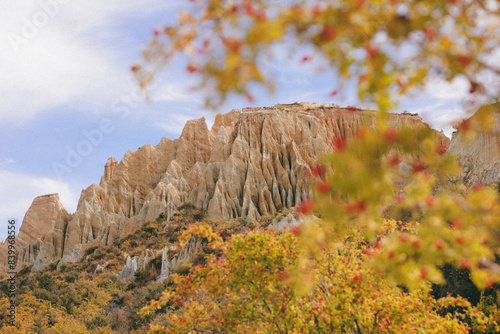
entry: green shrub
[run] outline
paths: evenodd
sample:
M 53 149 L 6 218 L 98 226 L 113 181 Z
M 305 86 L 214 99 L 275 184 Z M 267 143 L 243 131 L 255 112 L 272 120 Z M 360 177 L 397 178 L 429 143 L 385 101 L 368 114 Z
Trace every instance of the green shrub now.
M 85 251 L 85 256 L 91 255 L 91 254 L 98 249 L 98 246 L 94 246 L 87 248 Z
M 179 211 L 184 210 L 194 209 L 197 207 L 194 204 L 190 203 L 183 203 L 178 209 Z
M 201 209 L 200 211 L 194 214 L 193 218 L 197 221 L 203 220 L 205 218 L 205 214 Z

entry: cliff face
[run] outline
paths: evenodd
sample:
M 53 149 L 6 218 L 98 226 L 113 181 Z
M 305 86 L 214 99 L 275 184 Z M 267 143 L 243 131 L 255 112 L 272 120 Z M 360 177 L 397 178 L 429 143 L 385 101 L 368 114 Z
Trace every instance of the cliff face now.
M 471 117 L 466 121 L 467 127 L 480 130 L 472 134 L 460 129 L 454 133 L 449 148 L 448 153 L 456 155 L 462 167 L 462 179 L 465 184 L 470 186 L 476 183 L 486 184 L 499 182 L 500 176 L 500 101 L 494 104 L 485 106 L 480 109 Z M 482 131 L 482 125 L 490 126 L 489 131 Z
M 27 232 L 18 263 L 37 264 L 37 269 L 64 256 L 65 263 L 78 260 L 85 248 L 96 245 L 106 245 L 132 231 L 144 221 L 155 219 L 163 212 L 168 218 L 183 202 L 190 202 L 206 210 L 210 218 L 226 218 L 243 217 L 254 219 L 268 213 L 294 206 L 310 195 L 311 182 L 309 166 L 317 161 L 318 157 L 329 149 L 332 139 L 337 136 L 351 137 L 366 120 L 370 121 L 373 113 L 368 111 L 353 111 L 344 108 L 311 104 L 293 104 L 262 108 L 247 108 L 216 116 L 212 129 L 208 129 L 204 118 L 188 121 L 179 139 L 174 140 L 164 139 L 156 146 L 146 145 L 134 152 L 128 151 L 121 161 L 111 158 L 107 162 L 99 185 L 94 184 L 82 191 L 77 210 L 72 217 L 62 210 L 51 219 L 41 217 L 37 221 L 37 226 L 54 226 L 53 230 L 43 227 L 50 236 Z M 421 118 L 416 115 L 405 113 L 391 116 L 390 122 L 394 128 L 404 124 L 422 124 Z M 53 240 L 54 249 L 43 253 L 30 245 L 38 239 L 48 241 Z M 450 141 L 442 134 L 435 133 L 446 146 Z M 6 267 L 2 261 L 0 270 Z
M 41 196 L 34 199 L 24 218 L 18 234 L 16 238 L 16 248 L 19 252 L 18 257 L 18 263 L 28 263 L 33 266 L 33 270 L 40 270 L 55 259 L 61 258 L 64 250 L 64 242 L 67 224 L 71 217 L 60 202 L 58 194 L 50 194 Z M 0 273 L 5 272 L 5 268 L 7 264 L 7 253 L 6 249 L 0 249 Z M 4 248 L 7 245 L 3 244 L 0 248 Z

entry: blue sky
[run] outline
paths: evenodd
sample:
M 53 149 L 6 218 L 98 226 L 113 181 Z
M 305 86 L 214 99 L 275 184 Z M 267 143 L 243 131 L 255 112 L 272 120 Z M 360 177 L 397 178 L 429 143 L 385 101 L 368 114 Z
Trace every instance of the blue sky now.
M 5 238 L 8 218 L 16 218 L 19 227 L 26 211 L 36 196 L 57 192 L 69 213 L 75 212 L 81 190 L 94 183 L 99 183 L 106 160 L 111 156 L 120 160 L 128 150 L 135 150 L 145 144 L 157 145 L 163 137 L 177 139 L 186 120 L 204 116 L 210 125 L 216 113 L 203 108 L 203 95 L 190 89 L 195 83 L 192 77 L 184 73 L 181 60 L 172 64 L 160 79 L 160 83 L 151 89 L 151 101 L 146 101 L 140 93 L 129 68 L 140 59 L 140 51 L 156 27 L 176 21 L 175 12 L 187 4 L 187 0 L 108 0 L 104 1 L 92 0 L 0 0 L 0 240 Z M 311 65 L 300 63 L 301 52 L 297 50 L 297 57 L 267 67 L 277 81 L 278 89 L 273 96 L 258 93 L 252 106 L 269 106 L 277 103 L 300 102 L 313 102 L 363 106 L 347 91 L 333 98 L 328 95 L 336 87 L 331 73 L 317 73 Z M 462 106 L 467 86 L 465 82 L 455 81 L 451 86 L 433 80 L 419 96 L 402 101 L 400 109 L 419 113 L 437 129 L 444 128 L 447 134 L 451 134 L 450 120 L 463 117 Z M 218 112 L 250 106 L 246 98 L 231 98 Z M 126 106 L 123 102 L 131 98 L 139 102 Z

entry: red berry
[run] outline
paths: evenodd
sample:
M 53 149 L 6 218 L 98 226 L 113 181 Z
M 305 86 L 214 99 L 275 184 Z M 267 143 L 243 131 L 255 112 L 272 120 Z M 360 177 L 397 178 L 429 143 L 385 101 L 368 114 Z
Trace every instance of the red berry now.
M 464 236 L 462 235 L 458 236 L 457 236 L 455 240 L 458 244 L 464 244 L 466 240 Z
M 428 196 L 425 200 L 425 201 L 427 205 L 427 206 L 431 207 L 435 205 L 435 197 L 431 196 Z
M 420 276 L 423 280 L 424 279 L 427 277 L 428 273 L 428 267 L 425 265 L 421 267 L 420 272 Z
M 460 268 L 465 269 L 470 269 L 471 267 L 471 261 L 468 259 L 462 259 L 460 262 Z
M 438 239 L 437 241 L 436 239 L 435 246 L 438 249 L 442 249 L 444 247 L 445 243 L 442 239 Z
M 399 156 L 395 153 L 388 158 L 388 160 L 389 166 L 394 167 L 396 167 L 400 162 Z
M 420 161 L 416 161 L 412 163 L 412 170 L 416 173 L 420 172 L 426 169 L 426 166 L 424 162 Z
M 333 147 L 335 150 L 335 151 L 340 153 L 341 152 L 345 150 L 347 146 L 347 142 L 345 138 L 341 137 L 335 137 L 333 140 Z
M 398 141 L 399 137 L 397 130 L 390 128 L 389 128 L 384 131 L 384 140 L 389 143 L 394 143 Z
M 441 144 L 439 144 L 436 148 L 436 153 L 437 153 L 441 156 L 445 154 L 447 150 L 447 147 L 445 145 Z
M 410 236 L 406 233 L 405 232 L 401 234 L 400 237 L 399 237 L 402 242 L 408 242 L 410 238 Z
M 364 6 L 365 2 L 365 0 L 355 0 L 354 5 L 356 6 L 354 7 L 360 8 Z
M 289 274 L 286 272 L 283 271 L 278 273 L 278 278 L 283 281 L 284 280 L 288 279 L 289 278 Z
M 460 228 L 462 224 L 460 220 L 461 219 L 456 218 L 452 220 L 451 225 L 452 228 L 458 229 Z
M 388 258 L 394 258 L 396 254 L 395 251 L 392 250 L 388 252 L 387 255 Z
M 141 66 L 139 65 L 135 65 L 131 67 L 131 71 L 134 72 L 136 72 L 140 70 L 141 68 Z
M 461 121 L 460 121 L 458 125 L 458 130 L 465 131 L 469 129 L 470 127 L 470 123 L 469 119 L 465 119 Z
M 336 38 L 337 33 L 334 27 L 332 26 L 325 26 L 323 29 L 323 30 L 320 35 L 323 40 L 327 41 L 331 41 Z
M 415 248 L 420 248 L 422 244 L 420 240 L 419 239 L 415 239 L 417 240 L 412 241 L 412 246 Z
M 195 73 L 200 71 L 200 68 L 196 66 L 192 65 L 187 65 L 186 69 L 190 74 Z
M 246 14 L 250 16 L 254 16 L 255 14 L 255 10 L 253 6 L 253 4 L 249 3 L 245 5 L 244 5 L 246 12 Z
M 329 183 L 325 181 L 322 181 L 317 184 L 317 188 L 320 193 L 324 194 L 328 193 L 331 189 L 331 187 Z
M 366 202 L 363 200 L 361 200 L 357 202 L 356 205 L 358 211 L 361 212 L 366 210 L 367 206 Z
M 325 176 L 326 172 L 326 168 L 324 165 L 320 164 L 316 164 L 312 166 L 311 167 L 311 174 L 316 177 L 320 177 L 321 178 Z
M 473 186 L 472 188 L 474 192 L 482 190 L 484 187 L 482 183 L 478 182 L 476 182 Z
M 354 203 L 349 203 L 343 206 L 346 213 L 353 214 L 358 214 L 365 211 L 367 207 L 367 205 L 365 201 L 364 200 L 360 200 Z
M 344 205 L 344 211 L 349 214 L 354 213 L 355 209 L 354 210 L 354 205 L 349 203 Z
M 369 257 L 377 257 L 378 255 L 379 254 L 375 251 L 369 248 L 365 250 L 364 249 L 364 254 L 365 254 Z
M 374 47 L 370 45 L 369 45 L 365 47 L 365 49 L 369 57 L 369 58 L 373 58 L 377 56 L 379 53 L 379 52 L 378 48 Z
M 363 278 L 363 275 L 362 274 L 358 274 L 354 276 L 351 281 L 352 283 L 356 283 L 360 282 Z
M 230 9 L 230 12 L 233 14 L 237 13 L 239 10 L 239 6 L 235 4 L 233 4 Z
M 253 96 L 250 94 L 248 93 L 245 95 L 247 100 L 250 104 L 253 104 L 255 100 Z
M 307 215 L 311 214 L 313 210 L 314 205 L 314 201 L 312 199 L 308 198 L 300 203 L 297 208 L 297 210 L 300 214 Z
M 433 41 L 436 36 L 438 32 L 437 32 L 436 28 L 432 27 L 427 27 L 425 28 L 424 29 L 424 33 L 426 37 L 429 41 Z
M 466 67 L 467 66 L 471 63 L 472 59 L 472 57 L 470 55 L 462 54 L 457 57 L 457 61 L 462 67 Z
M 398 195 L 396 198 L 397 203 L 401 204 L 405 202 L 406 200 L 406 196 L 404 195 Z

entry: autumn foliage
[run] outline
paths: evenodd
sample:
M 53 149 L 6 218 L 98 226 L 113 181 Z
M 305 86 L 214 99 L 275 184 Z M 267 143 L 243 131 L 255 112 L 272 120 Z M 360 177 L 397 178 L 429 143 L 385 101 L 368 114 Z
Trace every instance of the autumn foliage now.
M 269 62 L 283 62 L 282 55 L 288 51 L 296 56 L 289 59 L 318 70 L 333 69 L 335 82 L 339 83 L 338 87 L 332 87 L 332 97 L 342 93 L 343 85 L 350 82 L 356 85 L 359 98 L 362 102 L 373 101 L 381 111 L 390 110 L 396 103 L 399 95 L 406 95 L 422 88 L 429 78 L 439 78 L 449 81 L 460 77 L 468 82 L 475 101 L 480 96 L 498 98 L 500 87 L 497 83 L 500 70 L 492 55 L 499 46 L 499 14 L 497 1 L 435 0 L 416 1 L 400 0 L 281 1 L 249 0 L 230 1 L 218 0 L 195 0 L 180 13 L 176 24 L 155 29 L 152 38 L 143 53 L 144 63 L 135 65 L 133 69 L 142 86 L 146 87 L 177 55 L 183 55 L 186 62 L 186 71 L 200 78 L 200 86 L 207 90 L 206 100 L 208 105 L 217 106 L 231 94 L 238 94 L 253 100 L 252 88 L 264 85 L 271 93 L 276 83 L 265 64 Z M 284 51 L 275 52 L 277 45 Z
M 115 279 L 96 278 L 93 268 L 86 268 L 83 283 L 75 287 L 65 283 L 63 273 L 52 274 L 67 293 L 64 297 L 38 285 L 35 292 L 24 294 L 18 311 L 31 321 L 0 329 L 0 333 L 40 331 L 49 332 L 112 332 L 124 328 L 141 331 L 147 322 L 152 333 L 500 333 L 500 316 L 498 295 L 500 243 L 500 210 L 498 189 L 491 185 L 477 185 L 468 189 L 460 179 L 460 167 L 427 126 L 389 128 L 386 114 L 382 113 L 362 123 L 352 138 L 336 137 L 331 140 L 332 151 L 311 167 L 311 175 L 316 181 L 313 197 L 296 206 L 296 214 L 303 216 L 303 224 L 281 231 L 272 231 L 255 222 L 206 222 L 186 225 L 169 222 L 160 240 L 182 245 L 191 238 L 201 238 L 206 248 L 196 264 L 183 267 L 163 286 L 154 285 L 118 284 Z M 483 98 L 498 99 L 500 70 L 492 55 L 499 49 L 500 15 L 497 2 L 481 0 L 342 0 L 334 1 L 192 0 L 179 15 L 176 25 L 157 27 L 143 53 L 143 62 L 131 67 L 142 88 L 147 88 L 176 55 L 182 55 L 186 72 L 200 79 L 200 87 L 207 90 L 206 105 L 218 106 L 232 94 L 238 94 L 253 102 L 252 88 L 262 85 L 272 93 L 275 83 L 266 70 L 266 61 L 283 61 L 273 51 L 275 46 L 293 49 L 291 60 L 320 70 L 333 69 L 338 87 L 331 87 L 330 98 L 343 93 L 343 85 L 353 83 L 360 101 L 374 103 L 381 112 L 392 110 L 400 96 L 415 92 L 433 78 L 445 80 L 466 79 L 473 101 Z M 477 117 L 457 123 L 457 129 L 472 139 L 476 131 L 492 131 L 493 113 L 499 112 L 498 105 L 481 107 Z M 471 284 L 475 295 L 460 297 L 455 292 L 443 295 L 452 284 Z M 104 310 L 113 310 L 113 316 L 102 323 L 99 319 Z M 75 295 L 64 308 L 54 306 L 70 297 Z M 139 301 L 131 299 L 131 291 L 140 295 Z M 0 307 L 5 308 L 8 299 L 1 298 Z M 136 314 L 138 301 L 145 306 Z M 356 107 L 347 107 L 350 112 L 360 112 Z M 125 320 L 121 308 L 129 310 Z M 131 243 L 132 236 L 119 242 Z M 51 301 L 51 292 L 59 298 Z
M 195 268 L 186 276 L 174 275 L 172 289 L 165 291 L 160 299 L 143 308 L 141 314 L 145 315 L 170 305 L 165 324 L 152 324 L 149 331 L 153 333 L 295 333 L 334 333 L 338 332 L 369 333 L 405 333 L 417 328 L 426 333 L 467 333 L 467 325 L 452 317 L 438 315 L 442 305 L 424 292 L 414 292 L 406 293 L 394 286 L 388 284 L 379 276 L 373 273 L 367 265 L 366 256 L 356 241 L 345 242 L 335 250 L 322 252 L 316 259 L 314 268 L 306 273 L 296 272 L 300 266 L 300 240 L 292 233 L 286 232 L 277 234 L 271 231 L 253 231 L 246 234 L 233 236 L 230 240 L 216 242 L 211 245 L 219 251 L 210 257 L 206 265 Z
M 204 267 L 195 268 L 186 276 L 174 276 L 175 285 L 161 298 L 142 310 L 142 314 L 153 313 L 156 306 L 168 309 L 164 323 L 151 325 L 152 332 L 276 332 L 403 333 L 418 332 L 435 333 L 499 332 L 497 302 L 485 294 L 478 305 L 455 295 L 434 300 L 428 293 L 450 278 L 448 270 L 464 275 L 478 291 L 494 291 L 500 276 L 500 268 L 495 262 L 500 253 L 498 231 L 500 212 L 498 193 L 496 187 L 479 185 L 469 189 L 460 180 L 460 167 L 427 126 L 390 128 L 385 113 L 359 127 L 356 138 L 332 137 L 332 151 L 311 167 L 311 175 L 317 179 L 314 198 L 307 199 L 297 206 L 297 213 L 304 216 L 304 224 L 285 233 L 251 232 L 211 243 L 216 251 Z M 272 92 L 275 83 L 266 72 L 266 62 L 279 60 L 273 50 L 294 46 L 291 59 L 320 70 L 331 69 L 338 87 L 332 87 L 330 98 L 342 93 L 342 85 L 353 83 L 362 102 L 373 102 L 382 113 L 396 106 L 399 96 L 414 93 L 434 77 L 448 82 L 464 78 L 469 84 L 470 102 L 485 98 L 498 99 L 500 70 L 491 55 L 499 48 L 500 15 L 496 1 L 441 0 L 437 1 L 367 0 L 313 1 L 252 1 L 194 0 L 187 11 L 179 13 L 179 24 L 159 28 L 144 51 L 144 62 L 136 67 L 135 75 L 145 89 L 176 55 L 183 55 L 188 73 L 200 77 L 200 86 L 207 90 L 207 105 L 217 106 L 233 93 L 253 99 L 251 88 L 261 85 Z M 475 131 L 491 131 L 496 107 L 484 106 L 476 119 L 459 122 L 457 128 L 472 139 Z
M 347 140 L 344 149 L 324 156 L 320 163 L 311 167 L 311 175 L 317 179 L 314 199 L 307 199 L 295 210 L 304 216 L 304 224 L 283 232 L 262 230 L 234 235 L 225 241 L 204 224 L 188 230 L 182 239 L 198 235 L 214 241 L 209 245 L 216 251 L 208 257 L 206 266 L 193 268 L 187 276 L 174 275 L 174 284 L 162 297 L 143 309 L 140 314 L 146 315 L 167 307 L 167 317 L 161 324 L 151 324 L 151 332 L 168 333 L 196 332 L 273 333 L 349 332 L 358 333 L 409 333 L 418 329 L 426 333 L 478 333 L 499 331 L 496 309 L 480 309 L 459 295 L 433 298 L 430 287 L 445 283 L 444 266 L 450 266 L 458 270 L 466 270 L 476 287 L 481 290 L 492 288 L 500 278 L 494 256 L 498 253 L 499 200 L 496 188 L 481 186 L 467 188 L 458 180 L 459 168 L 453 156 L 441 156 L 436 135 L 426 125 L 388 129 L 382 116 L 363 130 L 363 135 Z M 320 218 L 311 218 L 313 213 Z

